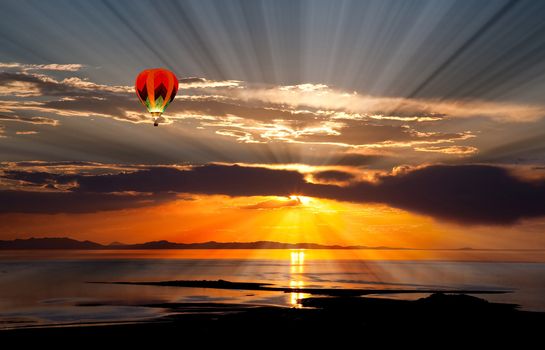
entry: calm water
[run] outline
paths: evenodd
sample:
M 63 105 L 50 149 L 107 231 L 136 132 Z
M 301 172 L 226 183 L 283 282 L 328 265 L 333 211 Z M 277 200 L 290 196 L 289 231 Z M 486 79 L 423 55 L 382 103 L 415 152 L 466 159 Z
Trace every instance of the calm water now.
M 307 296 L 297 293 L 264 292 L 145 286 L 90 284 L 89 281 L 156 281 L 182 279 L 246 281 L 271 283 L 280 286 L 344 288 L 409 288 L 515 289 L 513 294 L 484 296 L 488 300 L 520 304 L 523 309 L 545 311 L 545 266 L 542 253 L 499 252 L 431 252 L 351 251 L 283 250 L 265 251 L 180 250 L 172 251 L 20 251 L 0 252 L 0 327 L 82 322 L 108 322 L 148 318 L 160 315 L 165 310 L 130 306 L 136 304 L 162 302 L 215 302 L 277 305 L 299 307 L 297 300 Z M 417 298 L 423 295 L 393 295 L 394 298 Z M 114 304 L 110 306 L 82 306 L 86 303 Z

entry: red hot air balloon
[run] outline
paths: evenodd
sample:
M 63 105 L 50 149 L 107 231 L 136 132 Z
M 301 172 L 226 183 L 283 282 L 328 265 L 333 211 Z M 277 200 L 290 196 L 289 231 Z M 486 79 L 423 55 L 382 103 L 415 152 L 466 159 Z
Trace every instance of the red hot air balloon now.
M 158 119 L 172 100 L 174 99 L 178 89 L 178 80 L 172 72 L 166 69 L 158 68 L 154 69 L 148 69 L 143 71 L 137 76 L 135 86 L 136 93 L 142 103 L 148 110 L 154 119 L 154 126 L 158 126 Z

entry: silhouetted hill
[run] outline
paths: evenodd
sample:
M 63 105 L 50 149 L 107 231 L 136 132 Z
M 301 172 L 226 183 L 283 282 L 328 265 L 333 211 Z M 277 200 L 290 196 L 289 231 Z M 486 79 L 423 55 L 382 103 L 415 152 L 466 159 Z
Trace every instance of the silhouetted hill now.
M 68 238 L 30 238 L 28 239 L 17 239 L 10 241 L 0 241 L 0 249 L 71 249 L 79 250 L 84 249 L 86 250 L 101 249 L 107 248 L 99 243 L 88 241 L 79 241 Z
M 354 246 L 324 245 L 313 243 L 285 243 L 270 241 L 242 242 L 217 242 L 213 241 L 198 243 L 177 243 L 164 240 L 155 241 L 137 244 L 126 244 L 120 243 L 105 245 L 89 241 L 80 241 L 68 238 L 30 238 L 28 239 L 17 239 L 9 241 L 0 241 L 0 249 L 9 250 L 38 249 L 63 249 L 86 250 L 114 250 L 167 249 L 402 249 L 404 248 L 381 247 Z
M 353 246 L 324 245 L 313 243 L 286 243 L 270 241 L 240 242 L 219 242 L 213 241 L 197 243 L 176 243 L 163 240 L 138 244 L 126 245 L 116 247 L 119 249 L 402 249 L 404 248 L 381 247 Z

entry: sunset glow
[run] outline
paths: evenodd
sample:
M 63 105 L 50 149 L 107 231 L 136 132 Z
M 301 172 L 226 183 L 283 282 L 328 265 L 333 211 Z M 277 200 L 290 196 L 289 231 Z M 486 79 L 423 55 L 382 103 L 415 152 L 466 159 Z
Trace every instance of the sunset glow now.
M 312 198 L 304 196 L 296 195 L 290 195 L 289 198 L 298 202 L 302 205 L 309 206 L 307 205 L 311 205 L 312 201 Z
M 25 349 L 27 339 L 42 347 L 51 339 L 56 344 L 112 343 L 197 344 L 202 347 L 218 341 L 222 348 L 286 344 L 300 340 L 308 349 L 331 339 L 336 345 L 361 344 L 372 348 L 373 341 L 435 338 L 472 344 L 482 340 L 494 350 L 494 340 L 540 338 L 545 318 L 545 1 L 525 0 L 100 0 L 1 0 L 0 17 L 0 338 Z

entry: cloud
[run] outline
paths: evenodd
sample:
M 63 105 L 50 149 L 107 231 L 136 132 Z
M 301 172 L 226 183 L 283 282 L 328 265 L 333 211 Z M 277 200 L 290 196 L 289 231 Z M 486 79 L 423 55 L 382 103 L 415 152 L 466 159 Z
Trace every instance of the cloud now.
M 5 79 L 6 77 L 0 77 L 0 96 L 13 97 L 37 97 L 41 96 L 41 91 L 36 85 L 31 82 L 25 81 L 20 81 L 13 79 Z
M 1 163 L 5 166 L 16 167 L 43 167 L 48 166 L 46 167 L 67 166 L 98 166 L 102 163 L 83 161 L 41 161 L 35 160 L 37 161 L 29 161 L 11 162 Z
M 285 198 L 278 198 L 259 202 L 254 204 L 242 206 L 239 208 L 244 209 L 251 209 L 257 210 L 274 209 L 300 207 L 302 204 L 301 200 L 297 197 L 293 198 L 287 197 Z
M 0 69 L 16 69 L 22 71 L 64 71 L 73 72 L 78 71 L 85 67 L 84 65 L 80 64 L 26 64 L 14 62 L 8 63 L 4 63 L 0 62 Z
M 370 154 L 348 153 L 340 153 L 329 159 L 327 163 L 332 165 L 349 166 L 364 166 L 376 163 L 380 160 L 385 158 L 385 155 Z
M 113 86 L 101 84 L 97 84 L 81 78 L 75 77 L 69 77 L 71 78 L 66 78 L 59 82 L 58 81 L 59 85 L 64 86 L 75 88 L 87 91 L 95 92 L 98 91 L 102 92 L 123 93 L 133 93 L 134 88 L 129 86 Z
M 449 133 L 437 132 L 419 132 L 408 126 L 402 125 L 393 126 L 391 125 L 379 125 L 356 121 L 345 121 L 337 126 L 333 126 L 330 133 L 312 133 L 297 135 L 295 139 L 300 141 L 309 142 L 324 142 L 344 144 L 348 146 L 377 148 L 408 147 L 425 144 L 434 144 L 451 143 L 458 141 L 466 140 L 475 136 L 470 132 Z
M 186 109 L 190 114 L 182 114 L 181 119 L 193 118 L 199 121 L 202 126 L 216 129 L 216 134 L 235 138 L 238 142 L 251 143 L 286 142 L 291 143 L 326 144 L 335 145 L 343 147 L 360 147 L 387 148 L 412 147 L 417 144 L 432 143 L 450 143 L 474 137 L 469 131 L 454 133 L 430 132 L 420 132 L 408 125 L 385 125 L 358 119 L 353 119 L 306 111 L 289 111 L 272 107 L 262 108 L 238 105 L 232 101 L 216 101 L 196 100 L 194 101 L 183 101 L 182 105 L 174 107 L 170 112 L 175 113 L 181 109 Z
M 78 199 L 90 201 L 89 210 L 109 210 L 122 207 L 124 203 L 129 207 L 165 200 L 173 200 L 178 193 L 237 196 L 277 196 L 288 197 L 292 194 L 360 203 L 380 203 L 447 221 L 468 224 L 502 225 L 513 224 L 521 220 L 545 215 L 545 180 L 521 178 L 505 168 L 485 165 L 436 165 L 402 170 L 379 176 L 373 181 L 353 181 L 347 186 L 311 183 L 305 180 L 304 175 L 295 171 L 233 165 L 211 164 L 184 168 L 157 167 L 103 175 L 59 174 L 5 170 L 2 178 L 20 181 L 37 186 L 60 187 L 66 189 L 62 193 L 48 194 L 37 192 L 19 191 L 23 194 L 6 191 L 0 193 L 1 203 L 8 203 L 13 200 L 17 205 L 3 204 L 1 212 L 39 212 L 40 207 L 46 212 L 73 212 L 74 207 L 81 211 L 88 206 L 74 204 Z M 98 203 L 100 198 L 114 201 L 112 205 L 107 203 L 102 206 Z M 254 209 L 261 207 L 274 206 L 279 203 L 256 204 Z M 131 193 L 133 197 L 122 195 L 122 199 L 112 196 L 119 193 L 124 194 Z M 130 202 L 131 197 L 136 203 Z
M 481 165 L 464 165 L 454 166 L 436 165 L 421 168 L 396 175 L 384 176 L 375 184 L 359 183 L 347 188 L 344 194 L 338 195 L 335 199 L 359 201 L 363 200 L 380 202 L 395 207 L 445 220 L 468 224 L 512 224 L 522 219 L 545 215 L 545 181 L 529 181 L 516 176 L 505 168 Z
M 396 116 L 373 113 L 368 116 L 348 113 L 344 110 L 327 111 L 289 107 L 290 99 L 281 103 L 242 99 L 239 90 L 251 94 L 260 90 L 236 81 L 212 81 L 201 78 L 187 78 L 180 81 L 182 88 L 176 102 L 169 107 L 165 123 L 170 123 L 174 120 L 194 120 L 197 127 L 210 129 L 219 137 L 227 137 L 243 143 L 262 143 L 277 142 L 334 145 L 344 147 L 366 147 L 383 148 L 410 147 L 424 143 L 451 143 L 467 137 L 467 133 L 420 132 L 408 125 L 388 125 L 376 124 L 383 120 L 409 122 L 441 119 L 439 114 L 426 111 L 422 116 Z M 148 122 L 149 118 L 134 96 L 132 87 L 97 84 L 78 77 L 70 77 L 60 80 L 48 75 L 31 73 L 20 67 L 21 71 L 0 72 L 0 94 L 24 99 L 18 103 L 3 103 L 1 107 L 7 114 L 19 115 L 23 112 L 30 113 L 51 113 L 67 117 L 101 116 L 136 123 Z M 312 93 L 318 96 L 331 94 L 331 89 L 324 85 L 308 85 L 277 87 L 279 93 Z
M 135 114 L 139 106 L 134 99 L 129 97 L 129 91 L 133 91 L 128 87 L 96 84 L 80 78 L 74 77 L 57 80 L 49 76 L 19 72 L 0 72 L 0 96 L 24 98 L 22 101 L 0 101 L 0 109 L 6 113 L 17 115 L 24 112 L 29 114 L 36 113 L 44 114 L 50 113 L 62 116 L 77 116 L 81 117 L 92 116 L 110 117 L 119 120 L 135 122 L 141 122 L 148 119 L 144 113 Z
M 215 81 L 202 78 L 194 77 L 189 78 L 184 78 L 179 80 L 179 89 L 198 89 L 217 88 L 221 87 L 222 88 L 227 88 L 240 87 L 242 82 L 237 80 Z
M 355 153 L 366 151 L 387 154 L 403 154 L 416 162 L 433 154 L 434 159 L 441 158 L 467 157 L 478 153 L 482 146 L 480 130 L 501 130 L 500 124 L 536 121 L 545 115 L 545 106 L 470 100 L 432 100 L 374 96 L 341 90 L 322 84 L 306 84 L 287 86 L 263 86 L 236 80 L 215 81 L 197 77 L 180 79 L 180 89 L 175 102 L 170 105 L 163 118 L 162 124 L 183 123 L 186 130 L 194 128 L 202 135 L 224 142 L 237 143 L 266 147 L 270 144 L 290 144 L 292 148 L 317 146 Z M 4 63 L 5 71 L 0 73 L 0 113 L 12 120 L 40 122 L 39 118 L 94 117 L 110 118 L 118 121 L 134 123 L 149 123 L 151 119 L 135 96 L 132 86 L 98 84 L 86 78 L 66 75 L 83 67 L 64 65 L 31 65 Z
M 233 137 L 238 141 L 246 143 L 257 143 L 260 141 L 256 141 L 250 132 L 241 131 L 241 130 L 220 129 L 215 131 L 215 133 L 219 135 Z
M 104 97 L 104 93 L 116 93 L 121 94 L 133 91 L 131 87 L 125 86 L 113 86 L 101 84 L 97 84 L 78 77 L 71 77 L 60 80 L 56 79 L 52 76 L 48 75 L 23 72 L 13 72 L 5 71 L 0 73 L 0 87 L 4 87 L 1 91 L 4 96 L 12 96 L 23 97 L 34 96 L 53 97 L 61 97 L 65 98 L 86 97 L 94 98 L 98 100 L 102 97 Z M 32 95 L 24 95 L 29 88 L 32 92 Z
M 149 122 L 150 118 L 144 108 L 135 97 L 133 86 L 121 86 L 98 84 L 79 77 L 70 77 L 62 79 L 57 79 L 50 75 L 30 72 L 26 69 L 21 70 L 0 72 L 0 95 L 9 98 L 22 98 L 23 100 L 16 103 L 12 101 L 3 101 L 0 107 L 2 111 L 12 113 L 19 111 L 45 113 L 52 113 L 61 116 L 72 116 L 76 117 L 97 116 L 136 123 Z M 181 81 L 181 90 L 203 90 L 220 87 L 225 88 L 238 86 L 238 81 L 214 81 L 198 78 L 190 78 Z M 193 110 L 190 103 L 182 110 L 185 112 Z M 212 108 L 214 106 L 207 106 L 200 109 Z
M 318 181 L 321 182 L 346 182 L 352 180 L 354 177 L 354 175 L 350 173 L 341 171 L 333 170 L 325 170 L 327 171 L 323 171 L 312 174 L 313 179 Z
M 280 193 L 286 196 L 297 191 L 298 185 L 304 183 L 303 175 L 296 172 L 261 168 L 249 168 L 234 166 L 209 165 L 185 170 L 180 170 L 170 167 L 156 167 L 135 172 L 99 175 L 64 174 L 15 170 L 5 170 L 2 176 L 4 180 L 13 180 L 28 184 L 27 189 L 0 191 L 0 213 L 78 213 L 133 208 L 154 205 L 170 200 L 175 200 L 178 193 L 222 194 L 233 196 L 242 196 L 273 195 Z M 224 177 L 222 182 L 218 182 L 218 176 Z M 129 187 L 133 190 L 122 190 Z
M 151 194 L 139 193 L 92 193 L 68 192 L 4 191 L 0 191 L 0 213 L 15 213 L 19 212 L 26 213 L 40 213 L 45 214 L 68 213 L 85 213 L 101 211 L 129 209 L 155 205 L 171 200 L 175 200 L 175 195 L 166 193 Z
M 59 121 L 57 120 L 45 117 L 30 117 L 14 115 L 1 115 L 0 113 L 0 121 L 20 122 L 25 123 L 41 125 L 59 126 Z
M 223 194 L 233 196 L 248 196 L 271 195 L 289 196 L 294 193 L 298 193 L 301 185 L 305 183 L 303 175 L 297 172 L 284 170 L 276 170 L 258 167 L 227 166 L 211 164 L 204 166 L 197 166 L 187 170 L 180 170 L 169 167 L 157 167 L 136 172 L 110 175 L 83 177 L 63 177 L 64 181 L 76 180 L 78 184 L 77 191 L 102 192 L 134 191 L 153 192 L 169 191 L 207 194 Z
M 402 120 L 431 121 L 447 117 L 462 118 L 484 117 L 500 122 L 530 122 L 542 118 L 545 114 L 545 107 L 541 105 L 521 104 L 479 100 L 475 99 L 455 100 L 447 100 L 421 99 L 397 97 L 385 97 L 360 94 L 356 92 L 341 91 L 322 84 L 301 84 L 303 85 L 273 87 L 252 89 L 248 91 L 235 90 L 231 91 L 241 100 L 265 102 L 274 105 L 281 105 L 301 109 L 313 109 L 328 112 L 341 112 L 359 118 Z
M 25 176 L 33 177 L 35 183 L 39 184 L 40 180 L 39 176 L 48 177 L 55 181 L 57 175 L 89 175 L 112 174 L 117 174 L 123 172 L 130 172 L 149 168 L 149 165 L 141 165 L 133 164 L 129 165 L 123 164 L 104 164 L 96 162 L 82 161 L 19 161 L 17 162 L 0 162 L 0 169 L 6 173 L 19 174 L 22 181 Z
M 458 155 L 470 155 L 479 151 L 476 147 L 468 146 L 430 146 L 428 147 L 415 147 L 415 150 L 421 152 L 425 152 L 438 153 Z

